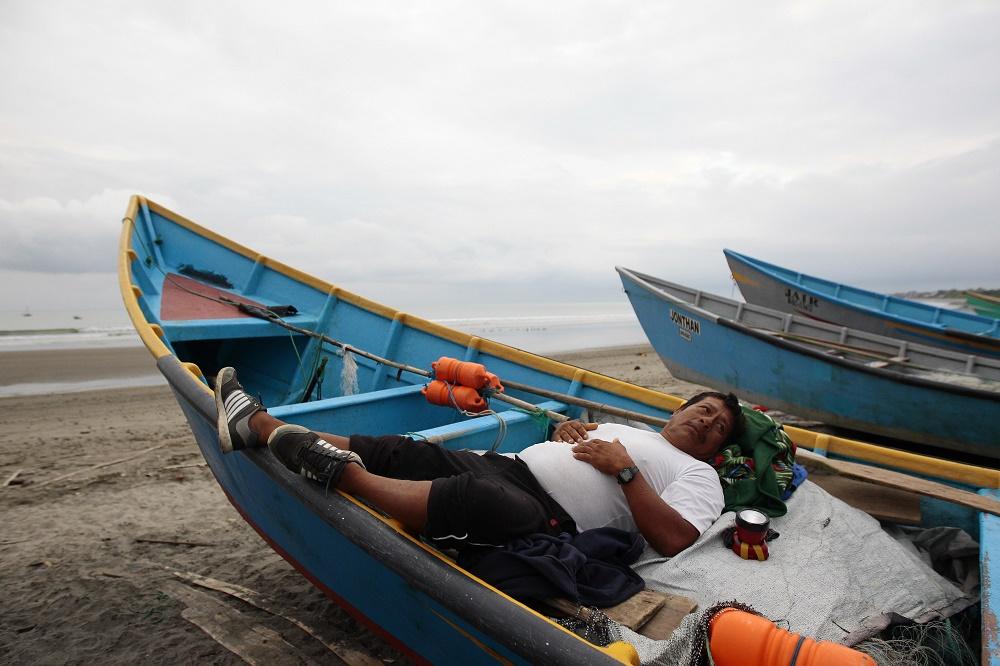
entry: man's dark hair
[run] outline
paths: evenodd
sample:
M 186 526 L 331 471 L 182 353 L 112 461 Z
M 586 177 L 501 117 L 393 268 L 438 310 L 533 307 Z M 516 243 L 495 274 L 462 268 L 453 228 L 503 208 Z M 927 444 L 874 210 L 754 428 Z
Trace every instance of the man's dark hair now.
M 716 398 L 722 401 L 725 407 L 730 413 L 733 418 L 733 425 L 725 440 L 724 445 L 731 443 L 742 434 L 745 428 L 745 421 L 739 401 L 735 394 L 731 392 L 726 394 L 715 391 L 705 391 L 694 395 L 685 402 L 677 411 L 683 410 L 692 405 L 709 398 Z

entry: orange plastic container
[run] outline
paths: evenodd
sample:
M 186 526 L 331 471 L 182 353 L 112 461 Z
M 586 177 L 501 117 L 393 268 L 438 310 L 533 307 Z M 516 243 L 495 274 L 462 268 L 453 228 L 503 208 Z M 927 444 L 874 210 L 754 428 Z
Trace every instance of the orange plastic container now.
M 451 386 L 442 380 L 433 380 L 423 388 L 421 392 L 428 401 L 433 404 L 452 407 L 457 405 L 460 409 L 471 412 L 480 412 L 487 409 L 488 405 L 484 398 L 474 389 L 466 386 Z
M 876 666 L 876 662 L 868 655 L 836 643 L 803 638 L 798 635 L 779 628 L 766 618 L 732 608 L 727 608 L 715 615 L 709 623 L 709 644 L 712 657 L 717 666 L 788 666 L 794 657 L 796 666 Z
M 478 389 L 489 387 L 502 391 L 503 387 L 496 375 L 487 371 L 484 365 L 471 362 L 464 362 L 448 357 L 442 357 L 431 365 L 437 379 L 453 384 Z

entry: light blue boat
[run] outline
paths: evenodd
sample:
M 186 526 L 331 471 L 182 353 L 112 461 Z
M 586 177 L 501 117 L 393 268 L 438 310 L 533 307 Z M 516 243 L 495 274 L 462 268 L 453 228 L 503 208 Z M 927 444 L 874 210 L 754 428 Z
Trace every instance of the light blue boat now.
M 673 375 L 685 380 L 735 393 L 757 403 L 839 427 L 1000 459 L 1000 361 L 976 358 L 970 369 L 966 356 L 894 340 L 727 299 L 625 269 L 618 268 L 624 287 L 648 339 Z
M 736 394 L 771 407 L 849 427 L 875 429 L 896 435 L 912 433 L 913 423 L 921 423 L 943 441 L 952 441 L 952 429 L 963 437 L 960 448 L 1000 459 L 1000 393 L 979 389 L 951 391 L 917 375 L 900 379 L 900 373 L 885 370 L 890 363 L 881 360 L 871 361 L 871 350 L 880 350 L 883 360 L 894 350 L 915 350 L 906 343 L 809 320 L 698 291 L 622 267 L 617 267 L 625 292 L 653 348 L 675 377 Z M 981 514 L 979 524 L 981 573 L 987 584 L 983 591 L 982 663 L 1000 666 L 1000 637 L 995 626 L 1000 614 L 1000 577 L 1000 518 Z M 851 459 L 893 465 L 904 452 L 870 445 L 845 451 L 833 436 L 817 436 L 813 449 Z M 948 506 L 942 515 L 929 518 L 938 508 L 923 507 L 925 521 L 951 523 L 957 518 Z M 979 494 L 1000 498 L 990 482 Z M 982 359 L 994 374 L 1000 364 Z M 925 469 L 917 474 L 930 478 L 939 475 Z M 975 525 L 966 523 L 967 532 L 976 533 Z M 938 426 L 927 415 L 937 415 L 941 420 Z M 857 360 L 860 356 L 869 360 L 870 366 Z M 951 464 L 941 460 L 935 467 Z M 924 349 L 932 355 L 939 350 Z M 982 386 L 980 378 L 971 383 Z
M 936 307 L 918 302 L 865 290 L 786 269 L 727 249 L 724 253 L 734 278 L 746 302 L 827 322 L 927 345 L 933 345 L 981 356 L 1000 357 L 1000 319 L 988 318 L 965 312 Z
M 637 663 L 635 649 L 621 641 L 600 649 L 464 571 L 452 559 L 404 531 L 396 521 L 348 495 L 324 488 L 288 471 L 263 448 L 222 455 L 216 430 L 217 415 L 209 380 L 224 366 L 236 366 L 241 380 L 278 417 L 318 429 L 338 432 L 409 433 L 440 440 L 452 448 L 488 449 L 501 431 L 497 417 L 468 418 L 449 408 L 429 405 L 420 394 L 426 378 L 419 373 L 442 355 L 480 362 L 499 375 L 510 395 L 573 417 L 583 413 L 582 399 L 666 419 L 682 400 L 447 328 L 373 302 L 254 252 L 143 198 L 133 196 L 123 223 L 118 264 L 121 293 L 132 322 L 172 389 L 211 471 L 236 509 L 269 545 L 333 600 L 419 663 L 520 663 L 570 664 Z M 882 463 L 891 458 L 894 469 L 931 476 L 967 488 L 999 488 L 1000 472 L 966 465 L 957 465 L 791 428 L 789 433 L 800 446 L 829 450 L 830 456 Z M 546 437 L 546 425 L 537 412 L 512 409 L 495 400 L 493 404 L 506 427 L 498 450 L 515 452 Z M 320 342 L 312 333 L 325 335 L 351 347 L 358 373 L 345 373 L 343 348 Z M 292 330 L 246 314 L 258 305 L 280 313 Z M 975 523 L 978 512 L 955 506 L 948 520 Z M 368 358 L 363 351 L 405 365 L 403 370 Z M 990 596 L 983 609 L 995 619 L 995 603 Z

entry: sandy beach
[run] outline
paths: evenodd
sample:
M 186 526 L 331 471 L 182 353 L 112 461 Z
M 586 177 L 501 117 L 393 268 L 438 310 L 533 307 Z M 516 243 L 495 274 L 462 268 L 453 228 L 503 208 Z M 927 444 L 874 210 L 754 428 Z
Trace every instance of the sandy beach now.
M 7 663 L 243 663 L 236 655 L 185 618 L 208 612 L 257 637 L 265 636 L 270 650 L 262 661 L 286 663 L 406 663 L 406 658 L 331 602 L 266 545 L 233 509 L 205 466 L 177 404 L 165 386 L 0 398 L 0 485 L 0 509 L 4 518 L 0 543 L 0 661 Z M 0 385 L 81 381 L 148 374 L 154 366 L 145 348 L 127 348 L 0 353 Z M 635 383 L 686 397 L 700 388 L 672 378 L 649 347 L 627 347 L 557 355 L 561 360 Z M 192 585 L 177 575 L 206 577 L 252 590 L 256 606 L 228 594 Z M 316 637 L 302 630 L 296 623 L 312 628 Z

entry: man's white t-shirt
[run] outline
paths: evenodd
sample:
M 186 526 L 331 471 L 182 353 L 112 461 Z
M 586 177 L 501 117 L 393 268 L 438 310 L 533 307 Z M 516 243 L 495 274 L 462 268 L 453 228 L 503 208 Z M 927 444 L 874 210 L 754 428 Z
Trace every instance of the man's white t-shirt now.
M 596 430 L 589 432 L 589 439 L 600 439 L 610 442 L 617 438 L 624 446 L 646 480 L 663 500 L 702 533 L 718 518 L 724 505 L 723 492 L 717 472 L 709 465 L 677 449 L 659 433 L 619 424 L 600 424 Z M 573 458 L 572 444 L 550 441 L 536 444 L 517 454 L 527 465 L 540 484 L 572 517 L 581 531 L 601 527 L 614 527 L 633 532 L 638 531 L 622 489 L 614 476 L 603 474 L 587 463 Z

